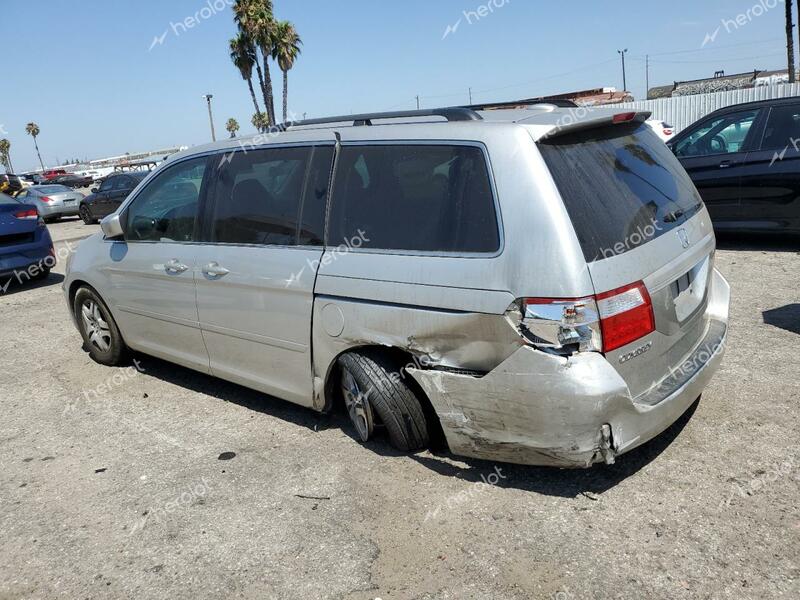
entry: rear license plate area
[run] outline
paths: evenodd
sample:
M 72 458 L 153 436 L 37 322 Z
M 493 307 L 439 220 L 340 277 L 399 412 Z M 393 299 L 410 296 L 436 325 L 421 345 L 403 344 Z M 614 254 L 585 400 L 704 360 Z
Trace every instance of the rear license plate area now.
M 711 257 L 707 256 L 686 273 L 674 281 L 671 285 L 671 290 L 674 301 L 676 316 L 681 324 L 691 317 L 705 300 L 710 276 L 711 264 Z

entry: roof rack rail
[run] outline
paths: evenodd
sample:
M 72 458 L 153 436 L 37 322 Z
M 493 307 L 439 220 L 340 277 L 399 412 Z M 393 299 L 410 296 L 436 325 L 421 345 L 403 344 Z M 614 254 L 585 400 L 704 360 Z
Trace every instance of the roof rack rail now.
M 285 131 L 291 127 L 295 127 L 330 124 L 344 122 L 352 122 L 354 126 L 371 126 L 373 120 L 404 118 L 429 117 L 434 116 L 443 117 L 449 122 L 482 121 L 482 117 L 473 109 L 464 107 L 445 108 L 422 110 L 396 111 L 391 112 L 356 114 L 303 120 L 294 122 L 290 121 L 278 126 L 281 131 Z

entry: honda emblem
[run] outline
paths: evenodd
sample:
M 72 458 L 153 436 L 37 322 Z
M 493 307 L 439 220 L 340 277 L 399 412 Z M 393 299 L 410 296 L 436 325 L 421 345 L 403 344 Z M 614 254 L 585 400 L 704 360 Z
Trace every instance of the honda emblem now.
M 688 249 L 690 245 L 690 239 L 688 234 L 685 229 L 679 229 L 677 233 L 680 240 L 684 249 Z

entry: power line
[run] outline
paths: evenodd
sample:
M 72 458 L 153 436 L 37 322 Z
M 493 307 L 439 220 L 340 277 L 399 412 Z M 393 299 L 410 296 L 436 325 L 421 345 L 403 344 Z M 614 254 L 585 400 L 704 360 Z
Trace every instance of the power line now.
M 784 57 L 783 53 L 778 54 L 762 55 L 757 56 L 739 57 L 721 57 L 716 59 L 694 60 L 654 60 L 650 57 L 650 63 L 663 64 L 702 64 L 717 63 L 735 61 L 753 60 L 755 61 L 767 58 L 778 57 L 776 56 Z M 647 61 L 646 57 L 630 57 L 630 60 L 643 61 Z
M 660 53 L 650 53 L 649 57 L 660 56 L 667 56 L 671 55 L 695 53 L 701 52 L 706 53 L 713 51 L 736 47 L 755 45 L 774 42 L 775 41 L 783 41 L 785 37 L 776 37 L 767 39 L 756 41 L 731 44 L 691 49 L 673 51 Z

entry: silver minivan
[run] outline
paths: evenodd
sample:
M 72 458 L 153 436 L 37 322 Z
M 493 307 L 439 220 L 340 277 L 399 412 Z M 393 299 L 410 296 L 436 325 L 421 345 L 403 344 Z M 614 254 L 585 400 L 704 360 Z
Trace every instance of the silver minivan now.
M 174 155 L 142 182 L 115 214 L 102 221 L 102 232 L 83 241 L 68 263 L 63 292 L 91 357 L 106 366 L 119 364 L 130 348 L 320 411 L 346 410 L 361 441 L 383 433 L 402 451 L 419 451 L 441 432 L 453 454 L 522 464 L 580 467 L 609 462 L 663 432 L 698 399 L 722 360 L 727 333 L 730 287 L 714 266 L 716 243 L 708 213 L 693 184 L 672 153 L 644 123 L 649 114 L 539 104 L 524 110 L 449 109 L 341 117 L 300 122 L 254 138 L 220 142 Z

